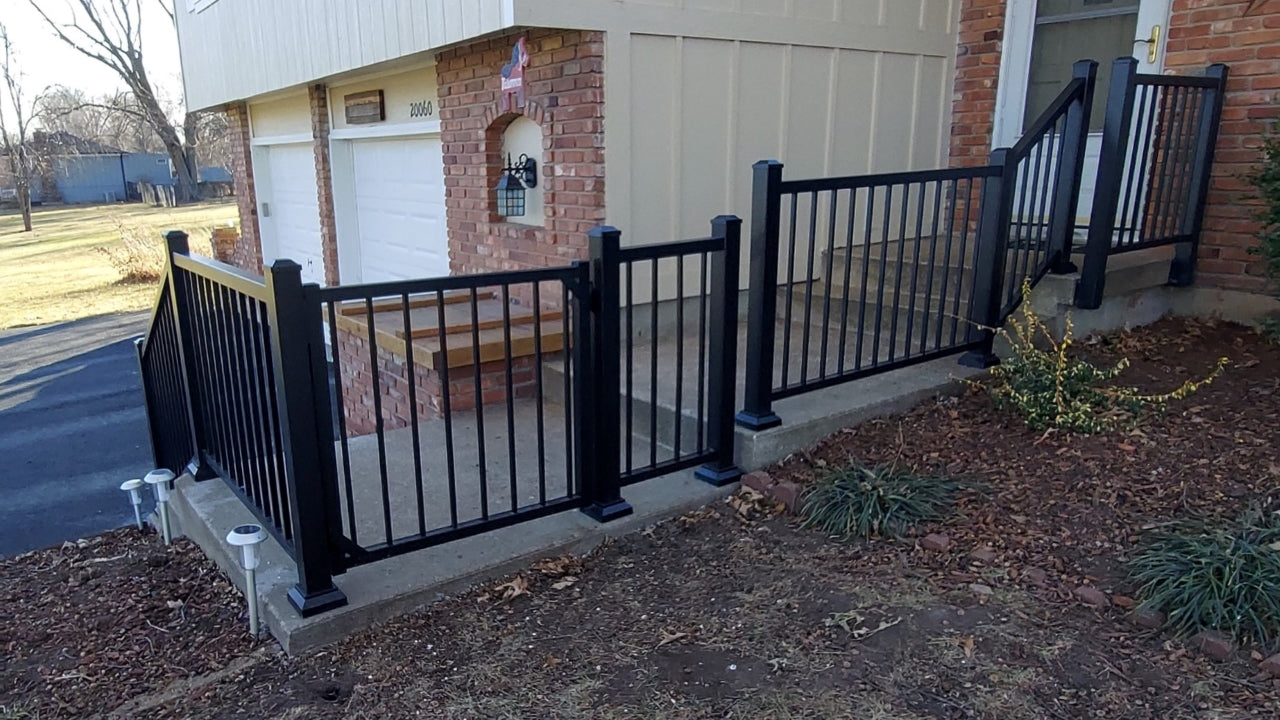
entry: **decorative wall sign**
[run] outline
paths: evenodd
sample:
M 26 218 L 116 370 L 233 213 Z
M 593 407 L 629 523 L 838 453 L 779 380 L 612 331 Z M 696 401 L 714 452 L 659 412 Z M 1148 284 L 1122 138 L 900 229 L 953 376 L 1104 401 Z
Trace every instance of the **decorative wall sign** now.
M 511 60 L 502 67 L 501 74 L 501 91 L 500 108 L 503 113 L 524 107 L 526 101 L 525 92 L 524 72 L 530 61 L 525 36 L 517 40 L 512 52 Z
M 345 117 L 348 124 L 365 124 L 385 121 L 386 117 L 383 91 L 379 89 L 351 94 L 344 96 Z

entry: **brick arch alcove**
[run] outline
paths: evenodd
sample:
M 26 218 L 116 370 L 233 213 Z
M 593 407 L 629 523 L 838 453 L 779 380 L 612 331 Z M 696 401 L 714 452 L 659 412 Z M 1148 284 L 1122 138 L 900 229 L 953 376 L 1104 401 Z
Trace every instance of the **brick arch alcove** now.
M 603 79 L 603 33 L 571 30 L 531 29 L 524 33 L 511 33 L 445 51 L 436 56 L 444 156 L 451 272 L 457 274 L 555 266 L 586 257 L 587 231 L 604 221 Z M 545 227 L 507 222 L 497 214 L 492 192 L 505 163 L 501 148 L 503 131 L 518 117 L 533 119 L 544 131 L 538 182 L 544 186 Z M 525 105 L 506 111 L 501 104 L 501 68 L 510 57 L 512 46 L 522 34 L 526 37 L 531 63 L 525 71 Z

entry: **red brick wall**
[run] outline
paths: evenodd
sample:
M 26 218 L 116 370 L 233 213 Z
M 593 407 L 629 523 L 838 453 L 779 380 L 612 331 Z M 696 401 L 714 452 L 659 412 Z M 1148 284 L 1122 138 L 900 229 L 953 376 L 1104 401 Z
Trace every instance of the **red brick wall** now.
M 1174 0 L 1166 49 L 1166 70 L 1178 73 L 1199 73 L 1206 65 L 1220 62 L 1231 66 L 1197 269 L 1199 283 L 1253 291 L 1264 289 L 1263 262 L 1247 252 L 1256 242 L 1257 223 L 1251 217 L 1256 208 L 1254 191 L 1243 178 L 1255 169 L 1264 132 L 1280 115 L 1280 1 L 1238 0 Z
M 240 221 L 240 234 L 230 259 L 231 263 L 246 271 L 261 274 L 263 267 L 254 178 L 251 153 L 251 134 L 247 104 L 239 103 L 226 107 L 229 124 L 230 143 L 232 152 L 232 174 Z
M 952 166 L 972 166 L 985 164 L 990 154 L 1006 5 L 1005 0 L 962 0 L 958 39 L 951 134 L 950 157 Z
M 377 430 L 373 390 L 374 370 L 370 364 L 367 338 L 339 328 L 338 339 L 346 435 L 350 437 L 372 434 Z M 413 409 L 410 404 L 408 368 L 404 357 L 378 347 L 377 377 L 384 430 L 393 430 L 411 426 Z M 416 413 L 420 419 L 440 418 L 443 412 L 442 378 L 438 371 L 425 367 L 420 360 L 414 364 Z M 455 413 L 474 409 L 476 401 L 474 365 L 449 368 L 449 399 L 451 411 Z M 481 399 L 484 405 L 505 402 L 507 397 L 505 359 L 480 364 Z M 516 398 L 536 398 L 535 357 L 525 356 L 512 359 L 512 395 Z
M 586 255 L 586 232 L 604 222 L 603 78 L 603 33 L 566 30 L 531 29 L 525 33 L 531 60 L 526 72 L 527 103 L 519 112 L 539 123 L 544 132 L 543 155 L 539 162 L 540 184 L 543 188 L 547 222 L 543 229 L 507 222 L 496 214 L 492 188 L 501 175 L 501 133 L 518 115 L 499 111 L 500 67 L 510 59 L 512 48 L 521 33 L 511 33 L 438 53 L 437 60 L 451 267 L 453 274 L 560 265 Z
M 338 285 L 339 279 L 336 227 L 334 208 L 330 154 L 330 120 L 328 107 L 327 88 L 324 84 L 313 84 L 308 89 L 311 119 L 321 237 L 325 281 L 327 285 Z

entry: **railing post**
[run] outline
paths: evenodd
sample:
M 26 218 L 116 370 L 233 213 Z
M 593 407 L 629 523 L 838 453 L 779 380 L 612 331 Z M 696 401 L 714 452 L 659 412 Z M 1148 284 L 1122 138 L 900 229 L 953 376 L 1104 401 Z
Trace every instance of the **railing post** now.
M 1188 286 L 1194 282 L 1196 262 L 1219 129 L 1223 107 L 1228 71 L 1227 65 L 1213 64 L 1206 71 L 1206 76 L 1217 81 L 1216 85 L 1206 91 L 1205 104 L 1197 131 L 1197 143 L 1192 169 L 1192 185 L 1188 192 L 1188 202 L 1181 225 L 1181 233 L 1191 237 L 1191 241 L 1177 244 L 1171 266 L 1169 283 L 1176 286 Z
M 591 350 L 590 375 L 581 379 L 586 385 L 585 394 L 593 395 L 593 415 L 583 421 L 592 422 L 595 441 L 590 455 L 591 467 L 584 477 L 584 512 L 597 521 L 605 522 L 633 513 L 633 507 L 621 497 L 620 484 L 621 442 L 631 440 L 621 438 L 620 396 L 621 350 L 620 325 L 620 231 L 614 227 L 602 226 L 589 231 L 589 242 L 592 318 L 589 340 Z
M 1073 65 L 1073 80 L 1080 80 L 1084 83 L 1081 95 L 1068 109 L 1064 125 L 1063 150 L 1055 181 L 1056 192 L 1052 200 L 1050 236 L 1051 272 L 1055 274 L 1068 274 L 1079 270 L 1070 259 L 1080 193 L 1092 107 L 1096 84 L 1097 62 L 1090 60 L 1080 60 Z
M 1131 128 L 1136 87 L 1137 60 L 1133 58 L 1119 58 L 1113 63 L 1105 117 L 1097 180 L 1094 190 L 1083 268 L 1076 288 L 1075 299 L 1076 306 L 1085 309 L 1097 309 L 1102 303 L 1107 263 L 1115 235 L 1116 214 L 1122 189 L 1125 163 Z
M 710 447 L 716 454 L 715 459 L 699 468 L 695 473 L 696 477 L 715 486 L 721 486 L 737 481 L 743 474 L 735 461 L 735 438 L 734 417 L 737 365 L 737 330 L 741 219 L 732 215 L 715 217 L 712 222 L 712 236 L 724 242 L 723 249 L 711 255 L 708 402 L 707 429 Z
M 753 183 L 750 251 L 747 341 L 745 351 L 745 381 L 743 409 L 736 416 L 737 424 L 749 429 L 758 431 L 781 425 L 781 418 L 773 411 L 772 404 L 778 263 L 781 205 L 781 189 L 783 165 L 776 161 L 758 161 L 753 166 Z
M 275 372 L 275 398 L 279 413 L 286 486 L 292 522 L 293 556 L 297 567 L 298 583 L 288 591 L 288 600 L 304 618 L 346 604 L 346 596 L 332 583 L 337 549 L 331 541 L 334 530 L 331 520 L 336 514 L 335 470 L 326 467 L 324 445 L 328 445 L 328 457 L 332 457 L 332 422 L 324 408 L 317 405 L 318 383 L 324 383 L 327 398 L 327 380 L 323 368 L 323 342 L 319 307 L 313 286 L 302 287 L 300 266 L 291 260 L 277 260 L 266 272 L 267 306 L 272 340 L 271 349 Z
M 987 368 L 999 363 L 993 349 L 995 330 L 1002 322 L 1005 268 L 1008 251 L 1014 190 L 1016 183 L 1016 166 L 1008 148 L 1000 148 L 991 153 L 989 164 L 1001 171 L 984 182 L 981 194 L 973 298 L 969 311 L 968 343 L 980 343 L 979 347 L 962 355 L 959 362 L 966 367 Z
M 189 236 L 184 232 L 175 230 L 166 233 L 166 272 L 170 282 L 170 299 L 177 333 L 181 370 L 181 383 L 186 394 L 188 422 L 194 454 L 187 466 L 187 472 L 197 480 L 206 480 L 216 475 L 203 455 L 208 447 L 207 432 L 198 408 L 203 407 L 199 387 L 192 379 L 199 375 L 193 344 L 194 332 L 193 323 L 193 309 L 190 304 L 190 290 L 187 285 L 185 272 L 179 270 L 174 263 L 174 255 L 189 255 Z

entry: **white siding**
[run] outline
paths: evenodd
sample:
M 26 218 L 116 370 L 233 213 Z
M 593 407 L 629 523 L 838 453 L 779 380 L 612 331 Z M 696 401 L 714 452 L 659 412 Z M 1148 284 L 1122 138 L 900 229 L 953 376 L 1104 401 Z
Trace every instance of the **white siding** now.
M 295 86 L 379 63 L 424 52 L 511 26 L 511 0 L 219 0 L 199 12 L 189 12 L 184 3 L 178 5 L 178 27 L 187 102 L 192 109 L 206 108 Z
M 631 0 L 628 27 L 643 29 L 660 22 L 647 14 L 659 10 L 683 20 L 695 33 L 616 31 L 607 34 L 606 121 L 607 212 L 609 223 L 622 228 L 625 243 L 638 244 L 707 234 L 711 216 L 733 212 L 749 221 L 752 163 L 773 158 L 785 163 L 784 177 L 789 179 L 945 167 L 958 5 L 948 0 L 794 0 Z M 578 0 L 562 0 L 570 10 Z

